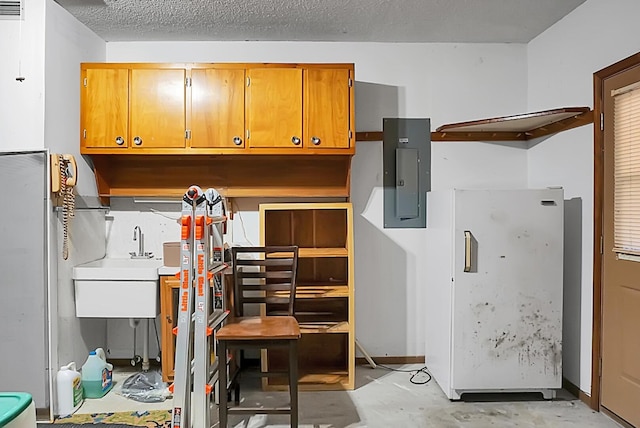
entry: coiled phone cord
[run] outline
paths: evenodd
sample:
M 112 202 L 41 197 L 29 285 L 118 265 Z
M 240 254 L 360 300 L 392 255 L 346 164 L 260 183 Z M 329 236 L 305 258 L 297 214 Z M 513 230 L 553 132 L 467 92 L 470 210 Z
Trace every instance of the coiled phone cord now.
M 67 260 L 69 251 L 68 248 L 69 222 L 70 218 L 74 217 L 75 196 L 73 195 L 73 187 L 66 186 L 68 162 L 64 160 L 62 155 L 60 155 L 59 160 L 61 181 L 60 186 L 60 192 L 63 197 L 62 211 L 63 215 L 63 240 L 62 255 L 64 260 Z

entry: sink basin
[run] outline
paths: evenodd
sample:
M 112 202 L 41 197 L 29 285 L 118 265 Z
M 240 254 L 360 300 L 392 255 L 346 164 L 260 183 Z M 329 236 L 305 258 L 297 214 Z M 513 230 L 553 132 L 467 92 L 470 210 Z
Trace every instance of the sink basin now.
M 73 267 L 73 279 L 78 280 L 158 280 L 158 268 L 164 263 L 160 260 L 152 259 L 107 258 L 94 261 Z
M 131 259 L 105 258 L 73 267 L 72 277 L 75 287 L 76 316 L 80 317 L 103 318 L 155 318 L 158 312 L 159 286 L 158 268 L 162 265 L 162 261 L 154 259 Z

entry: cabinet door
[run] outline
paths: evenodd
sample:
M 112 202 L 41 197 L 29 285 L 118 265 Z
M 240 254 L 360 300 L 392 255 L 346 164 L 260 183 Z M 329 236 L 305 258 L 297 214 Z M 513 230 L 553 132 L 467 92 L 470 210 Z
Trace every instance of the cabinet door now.
M 345 69 L 306 69 L 304 83 L 305 91 L 304 96 L 305 118 L 304 146 L 310 148 L 349 148 L 350 144 L 349 134 L 350 118 L 350 103 L 349 70 Z
M 82 142 L 84 147 L 95 148 L 126 148 L 128 144 L 128 91 L 129 73 L 128 69 L 112 69 L 100 68 L 98 69 L 87 69 L 84 78 L 82 89 L 83 93 L 82 114 Z
M 161 324 L 161 359 L 163 379 L 165 382 L 173 380 L 174 372 L 175 337 L 173 333 L 173 329 L 177 323 L 177 303 L 180 281 L 172 276 L 160 276 L 160 283 Z
M 137 148 L 184 148 L 186 143 L 185 132 L 185 69 L 131 69 L 131 111 L 130 115 L 131 139 L 130 147 Z
M 245 125 L 244 120 L 244 103 L 245 73 L 243 69 L 192 69 L 192 78 L 191 147 L 244 148 Z
M 294 68 L 256 68 L 248 70 L 249 82 L 247 100 L 247 115 L 249 136 L 248 143 L 250 148 L 302 148 L 302 70 Z

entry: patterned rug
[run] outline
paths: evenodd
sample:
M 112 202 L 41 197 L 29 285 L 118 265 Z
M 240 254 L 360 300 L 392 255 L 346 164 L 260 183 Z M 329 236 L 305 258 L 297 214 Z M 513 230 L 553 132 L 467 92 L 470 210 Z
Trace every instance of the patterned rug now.
M 54 421 L 54 425 L 70 424 L 77 425 L 93 425 L 97 424 L 155 428 L 166 428 L 170 427 L 171 415 L 171 410 L 154 410 L 150 411 L 143 411 L 117 412 L 89 414 L 78 414 L 67 417 L 59 418 Z

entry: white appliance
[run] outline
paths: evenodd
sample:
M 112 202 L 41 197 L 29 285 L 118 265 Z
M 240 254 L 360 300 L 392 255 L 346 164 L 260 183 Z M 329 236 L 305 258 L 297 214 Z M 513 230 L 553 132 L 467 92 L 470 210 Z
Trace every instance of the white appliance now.
M 426 366 L 449 399 L 460 399 L 463 393 L 500 392 L 542 392 L 545 398 L 553 398 L 562 381 L 563 212 L 563 189 L 556 188 L 533 190 L 461 190 L 431 191 L 427 196 L 426 291 Z

